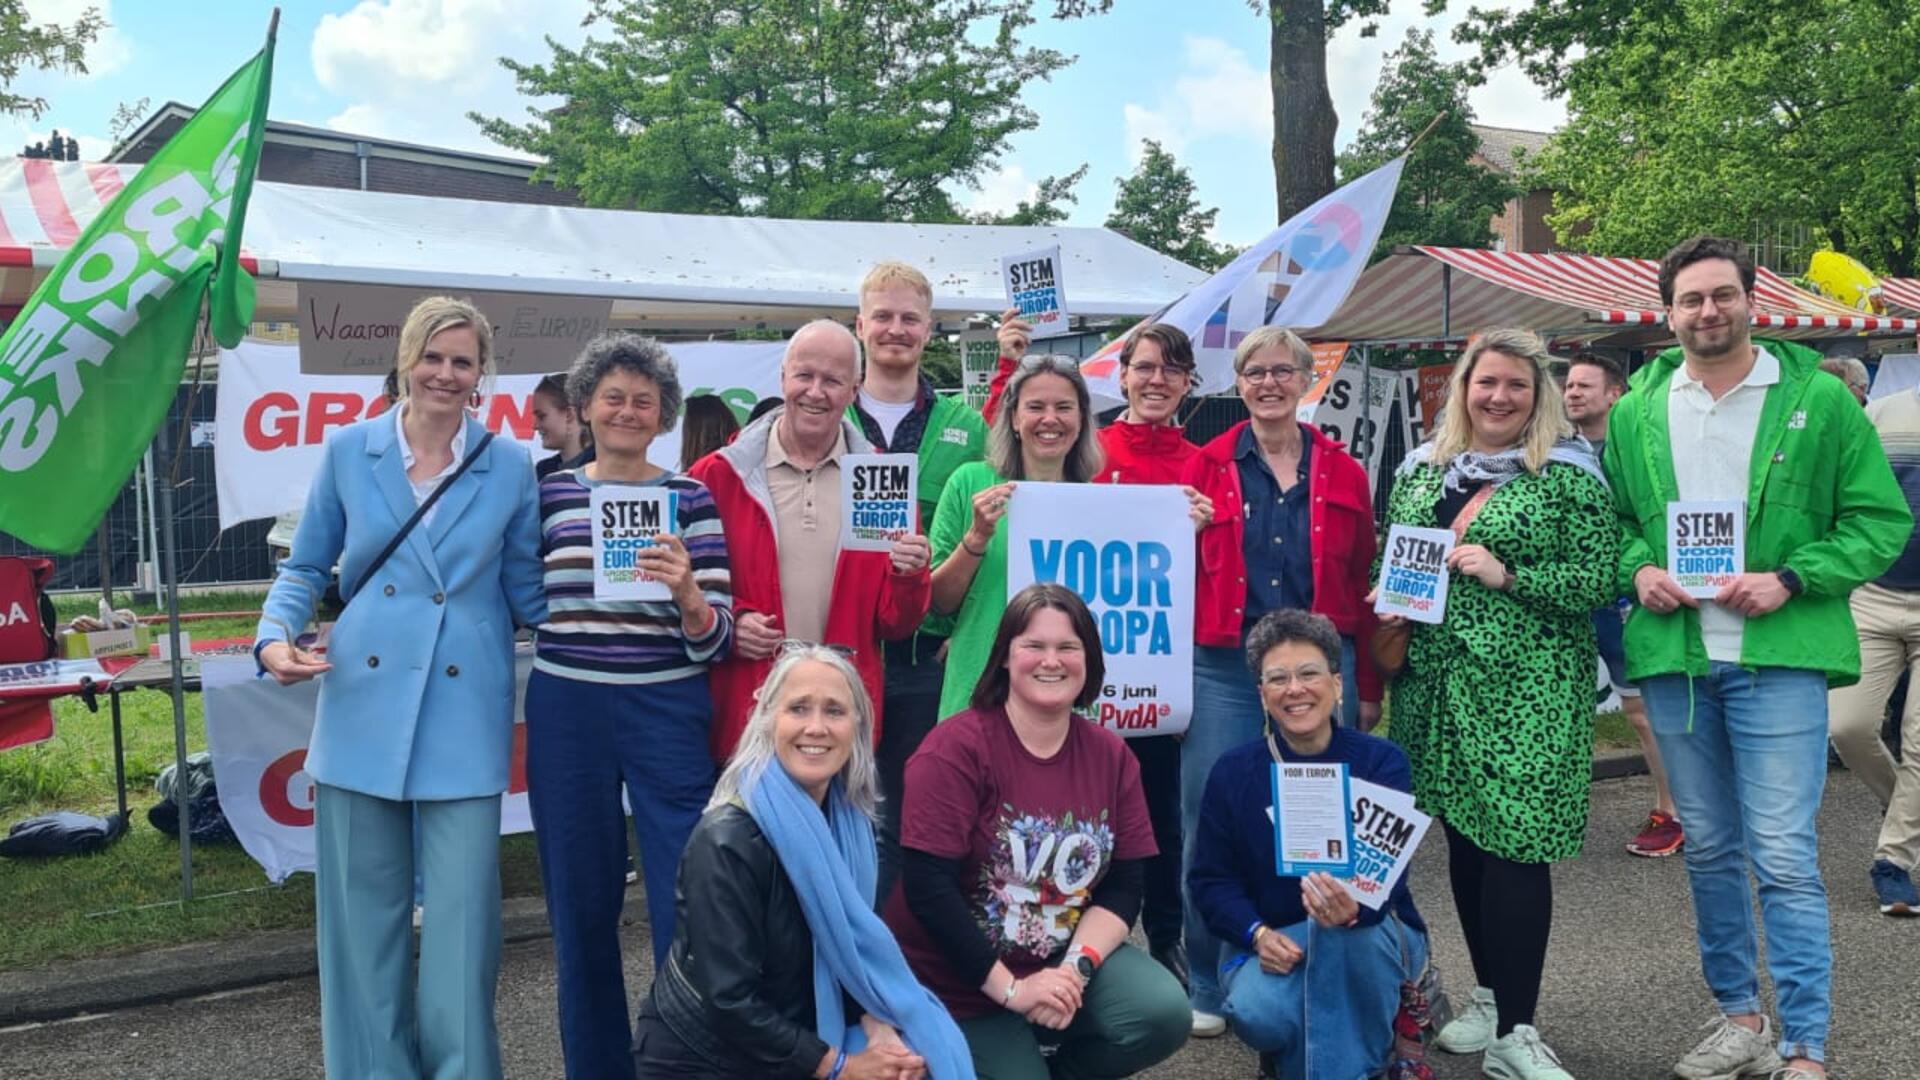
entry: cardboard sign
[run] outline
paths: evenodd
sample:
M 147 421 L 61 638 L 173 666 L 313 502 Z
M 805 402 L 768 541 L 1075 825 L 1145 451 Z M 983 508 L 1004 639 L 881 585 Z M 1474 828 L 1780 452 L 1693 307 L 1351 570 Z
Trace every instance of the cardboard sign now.
M 1035 340 L 1070 334 L 1068 310 L 1064 296 L 1061 249 L 1055 246 L 1046 249 L 1002 257 L 1002 274 L 1009 306 L 1019 309 L 1020 317 L 1032 325 Z
M 1343 886 L 1358 902 L 1376 910 L 1383 905 L 1406 870 L 1433 820 L 1416 808 L 1413 795 L 1356 778 L 1350 783 L 1354 865 L 1350 876 L 1340 878 Z
M 1074 590 L 1087 602 L 1101 635 L 1107 678 L 1095 707 L 1094 720 L 1126 737 L 1185 732 L 1191 716 L 1195 571 L 1195 542 L 1185 494 L 1173 485 L 1105 485 L 1022 481 L 1016 485 L 1006 516 L 1008 597 L 1033 582 L 1056 582 Z
M 843 550 L 889 551 L 898 537 L 919 531 L 917 498 L 918 458 L 915 454 L 878 454 L 848 453 L 841 457 L 842 515 L 840 545 Z
M 1349 776 L 1346 764 L 1277 762 L 1269 767 L 1275 837 L 1276 866 L 1279 876 L 1296 877 L 1318 871 L 1343 876 L 1352 873 L 1354 832 L 1350 809 Z
M 1675 582 L 1693 598 L 1711 598 L 1744 571 L 1745 503 L 1740 501 L 1675 501 L 1667 503 L 1668 571 Z
M 659 534 L 674 532 L 676 495 L 669 489 L 631 485 L 604 484 L 593 486 L 590 497 L 594 593 L 595 599 L 664 601 L 672 599 L 668 586 L 643 571 L 637 553 L 654 545 Z
M 435 291 L 414 288 L 314 282 L 298 283 L 299 370 L 309 374 L 370 374 L 381 378 L 394 364 L 400 330 L 416 302 Z M 495 369 L 500 374 L 536 374 L 567 370 L 584 345 L 609 325 L 612 299 L 542 294 L 463 292 L 492 322 Z
M 1375 610 L 1379 614 L 1400 615 L 1418 622 L 1437 624 L 1443 622 L 1449 577 L 1446 561 L 1456 539 L 1451 530 L 1422 528 L 1396 524 L 1390 527 L 1384 552 Z

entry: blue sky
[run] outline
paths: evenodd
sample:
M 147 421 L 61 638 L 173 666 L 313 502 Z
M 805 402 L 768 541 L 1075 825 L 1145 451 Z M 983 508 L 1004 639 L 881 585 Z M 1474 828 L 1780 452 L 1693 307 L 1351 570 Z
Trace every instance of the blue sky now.
M 1266 23 L 1239 0 L 1118 0 L 1115 11 L 1100 18 L 1035 26 L 1028 40 L 1078 56 L 1077 63 L 1028 90 L 1026 100 L 1042 118 L 1039 127 L 1018 137 L 998 169 L 960 199 L 975 209 L 1011 207 L 1041 178 L 1089 164 L 1073 224 L 1100 224 L 1112 206 L 1115 178 L 1131 170 L 1142 137 L 1157 138 L 1192 169 L 1202 204 L 1220 207 L 1215 238 L 1249 244 L 1274 227 Z M 516 117 L 525 105 L 494 58 L 544 59 L 543 34 L 577 44 L 585 3 L 541 0 L 283 0 L 271 116 L 361 134 L 497 152 L 464 117 L 467 109 Z M 40 121 L 0 122 L 0 145 L 23 146 L 55 128 L 80 138 L 83 158 L 98 158 L 107 147 L 115 107 L 147 97 L 154 108 L 170 99 L 197 105 L 263 41 L 271 3 L 248 0 L 28 0 L 36 19 L 64 21 L 90 5 L 102 9 L 114 26 L 93 53 L 93 71 L 87 76 L 28 74 L 15 81 L 15 91 L 47 97 L 52 107 Z M 1432 20 L 1421 16 L 1416 0 L 1401 0 L 1373 39 L 1345 27 L 1330 44 L 1329 63 L 1342 146 L 1359 128 L 1384 55 L 1415 25 L 1435 29 L 1446 59 L 1465 54 L 1447 39 L 1467 0 Z M 1548 130 L 1562 120 L 1565 111 L 1512 70 L 1500 72 L 1473 97 L 1479 123 Z M 1480 6 L 1506 6 L 1518 0 L 1474 0 Z

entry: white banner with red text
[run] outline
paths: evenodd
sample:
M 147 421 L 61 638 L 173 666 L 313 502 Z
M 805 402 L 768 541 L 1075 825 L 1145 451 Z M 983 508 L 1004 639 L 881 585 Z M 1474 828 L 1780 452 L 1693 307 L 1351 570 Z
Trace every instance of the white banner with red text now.
M 242 846 L 276 884 L 294 872 L 311 871 L 317 866 L 314 833 L 314 783 L 304 770 L 304 759 L 313 727 L 319 687 L 314 681 L 284 687 L 269 679 L 258 678 L 252 657 L 207 657 L 201 663 L 207 744 L 212 758 L 220 805 Z M 533 830 L 526 792 L 524 716 L 517 705 L 508 788 L 502 803 L 502 835 Z M 532 665 L 532 651 L 523 649 L 516 657 L 516 702 L 522 702 Z
M 214 443 L 221 528 L 302 509 L 328 433 L 384 411 L 383 375 L 312 375 L 301 372 L 297 345 L 251 342 L 221 352 Z M 709 393 L 721 397 L 742 422 L 760 398 L 778 395 L 782 342 L 702 342 L 669 344 L 685 399 Z M 534 433 L 531 396 L 540 376 L 524 374 L 500 376 L 475 414 L 497 435 L 528 443 L 535 459 L 548 456 Z M 648 458 L 664 468 L 677 469 L 681 434 L 676 430 L 657 435 Z

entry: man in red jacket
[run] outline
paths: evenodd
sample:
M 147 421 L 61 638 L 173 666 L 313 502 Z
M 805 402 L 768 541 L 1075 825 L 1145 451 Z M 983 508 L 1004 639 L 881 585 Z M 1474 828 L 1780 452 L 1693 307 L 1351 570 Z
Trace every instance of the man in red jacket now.
M 845 416 L 858 390 L 862 367 L 859 345 L 850 330 L 830 320 L 817 320 L 794 333 L 782 362 L 783 405 L 744 428 L 732 443 L 696 462 L 689 473 L 709 488 L 720 513 L 731 565 L 735 616 L 734 642 L 730 655 L 711 669 L 714 717 L 710 743 L 716 760 L 724 761 L 735 748 L 756 691 L 784 639 L 802 640 L 846 648 L 875 708 L 875 740 L 880 730 L 883 675 L 880 641 L 908 637 L 918 626 L 928 610 L 930 548 L 924 535 L 907 534 L 887 552 L 840 551 L 841 509 L 840 459 L 844 454 L 873 452 L 871 444 Z

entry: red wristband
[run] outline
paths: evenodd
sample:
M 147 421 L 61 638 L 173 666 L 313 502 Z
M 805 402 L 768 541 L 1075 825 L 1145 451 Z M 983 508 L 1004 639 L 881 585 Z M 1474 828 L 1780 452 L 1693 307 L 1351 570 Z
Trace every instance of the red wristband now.
M 1077 943 L 1075 948 L 1088 956 L 1092 961 L 1095 968 L 1099 968 L 1104 961 L 1099 951 L 1090 945 L 1083 943 Z

